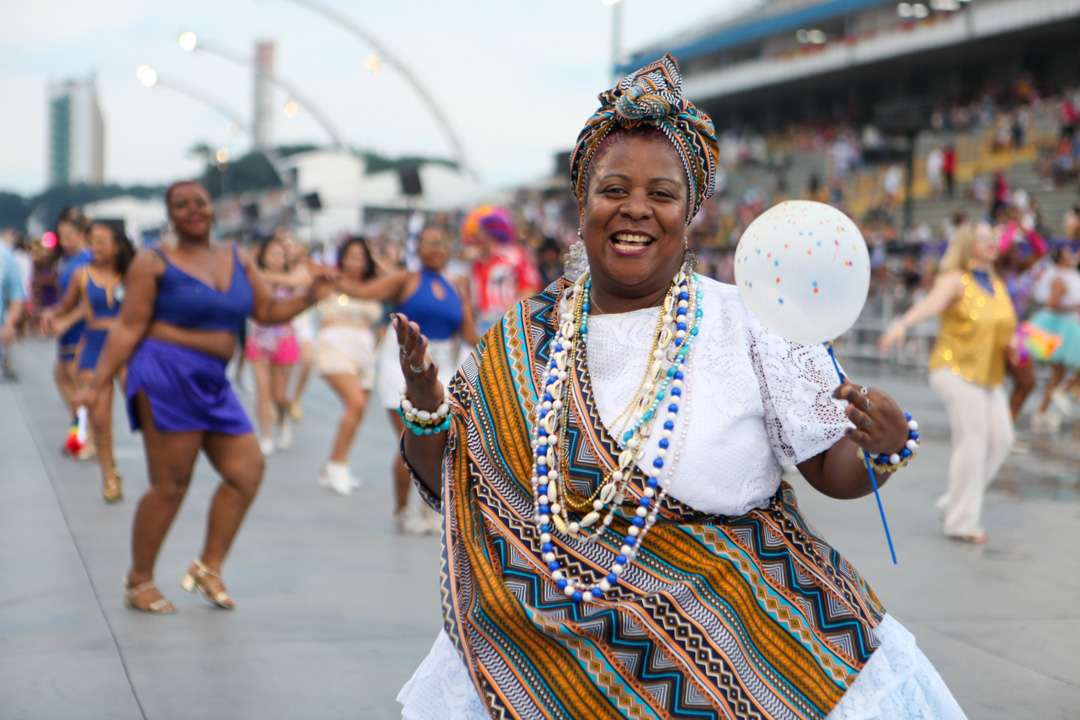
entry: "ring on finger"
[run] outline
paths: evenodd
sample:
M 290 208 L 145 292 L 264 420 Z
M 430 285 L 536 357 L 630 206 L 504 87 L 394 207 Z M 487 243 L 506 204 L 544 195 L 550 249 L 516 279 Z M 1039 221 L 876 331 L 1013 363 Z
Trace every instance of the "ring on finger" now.
M 868 411 L 873 407 L 872 403 L 868 398 L 865 410 Z
M 418 366 L 410 364 L 410 370 L 414 373 L 419 374 L 425 371 L 425 367 L 422 366 Z
M 868 395 L 868 387 L 864 386 L 860 388 L 860 394 L 864 395 L 864 396 Z
M 872 419 L 868 418 L 867 418 L 864 424 L 863 429 L 865 430 L 869 430 L 872 425 Z

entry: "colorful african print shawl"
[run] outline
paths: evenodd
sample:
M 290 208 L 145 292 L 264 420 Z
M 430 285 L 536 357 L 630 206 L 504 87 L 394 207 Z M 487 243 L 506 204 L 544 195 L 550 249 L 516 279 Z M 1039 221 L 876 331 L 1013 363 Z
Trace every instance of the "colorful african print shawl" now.
M 514 309 L 489 331 L 451 384 L 455 414 L 444 461 L 442 583 L 444 624 L 492 718 L 567 720 L 631 718 L 823 718 L 838 702 L 878 644 L 872 632 L 885 611 L 855 570 L 800 515 L 792 488 L 784 483 L 768 507 L 737 517 L 705 515 L 668 497 L 633 564 L 605 600 L 579 604 L 564 595 L 549 577 L 532 520 L 530 427 L 557 314 L 557 294 L 568 285 L 562 280 Z M 573 401 L 568 421 L 570 477 L 595 482 L 616 466 L 617 445 L 604 429 L 593 401 L 585 359 L 582 352 L 572 373 Z M 575 576 L 605 576 L 628 525 L 618 518 L 607 540 L 589 544 L 553 534 L 558 556 Z M 643 474 L 627 493 L 626 515 L 631 516 L 644 487 Z

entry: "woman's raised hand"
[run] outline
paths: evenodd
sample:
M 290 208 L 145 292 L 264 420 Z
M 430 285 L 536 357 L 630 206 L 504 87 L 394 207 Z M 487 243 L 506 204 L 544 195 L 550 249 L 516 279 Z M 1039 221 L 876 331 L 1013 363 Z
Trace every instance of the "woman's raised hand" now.
M 400 361 L 403 374 L 405 378 L 406 392 L 409 400 L 418 410 L 434 411 L 445 401 L 445 391 L 438 379 L 438 368 L 428 355 L 428 340 L 421 332 L 417 323 L 409 321 L 407 317 L 400 313 L 396 313 L 391 316 L 392 327 L 396 334 L 400 352 Z
M 908 436 L 908 421 L 903 411 L 891 396 L 877 389 L 856 385 L 845 381 L 834 393 L 834 397 L 849 402 L 845 413 L 856 428 L 848 430 L 848 436 L 865 451 L 873 455 L 896 453 L 905 446 Z

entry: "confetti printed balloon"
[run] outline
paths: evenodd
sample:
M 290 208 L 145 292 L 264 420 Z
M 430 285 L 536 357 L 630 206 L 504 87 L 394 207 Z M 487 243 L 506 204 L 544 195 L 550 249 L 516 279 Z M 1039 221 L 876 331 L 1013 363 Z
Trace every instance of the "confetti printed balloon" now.
M 820 343 L 834 340 L 851 327 L 863 308 L 869 288 L 870 264 L 866 243 L 853 221 L 837 209 L 825 204 L 809 201 L 786 201 L 773 206 L 751 223 L 740 239 L 735 254 L 735 277 L 738 288 L 748 308 L 767 327 L 789 340 L 804 343 Z

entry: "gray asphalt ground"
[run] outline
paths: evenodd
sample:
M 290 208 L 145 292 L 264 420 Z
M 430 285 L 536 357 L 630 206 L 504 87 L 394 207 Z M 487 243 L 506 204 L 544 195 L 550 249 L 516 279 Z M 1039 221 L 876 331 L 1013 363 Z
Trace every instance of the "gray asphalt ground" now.
M 52 345 L 31 340 L 16 348 L 19 383 L 0 385 L 0 717 L 5 720 L 67 718 L 399 718 L 395 695 L 428 650 L 440 627 L 437 537 L 396 536 L 390 526 L 391 498 L 389 468 L 395 445 L 384 411 L 370 409 L 353 450 L 351 465 L 365 485 L 349 498 L 316 487 L 315 476 L 325 458 L 340 408 L 324 383 L 313 377 L 293 449 L 270 457 L 264 483 L 225 567 L 225 578 L 238 606 L 234 612 L 218 610 L 175 584 L 201 547 L 206 510 L 217 479 L 203 459 L 157 565 L 157 583 L 180 610 L 165 618 L 124 609 L 120 580 L 128 565 L 132 512 L 146 484 L 141 440 L 127 432 L 121 404 L 115 403 L 118 465 L 125 478 L 125 501 L 112 507 L 102 502 L 97 464 L 62 457 L 58 450 L 68 423 L 51 381 Z M 885 377 L 877 368 L 848 366 L 854 377 L 891 393 L 922 422 L 924 444 L 915 463 L 888 485 L 882 496 L 900 563 L 893 567 L 873 498 L 842 502 L 821 497 L 794 476 L 804 513 L 863 573 L 892 614 L 912 631 L 971 719 L 1080 718 L 1080 442 L 1070 423 L 1054 438 L 1035 438 L 1022 429 L 1029 452 L 1015 453 L 989 493 L 984 517 L 991 541 L 982 548 L 945 540 L 932 501 L 944 489 L 949 453 L 946 417 L 921 373 Z M 239 393 L 250 409 L 252 393 Z

